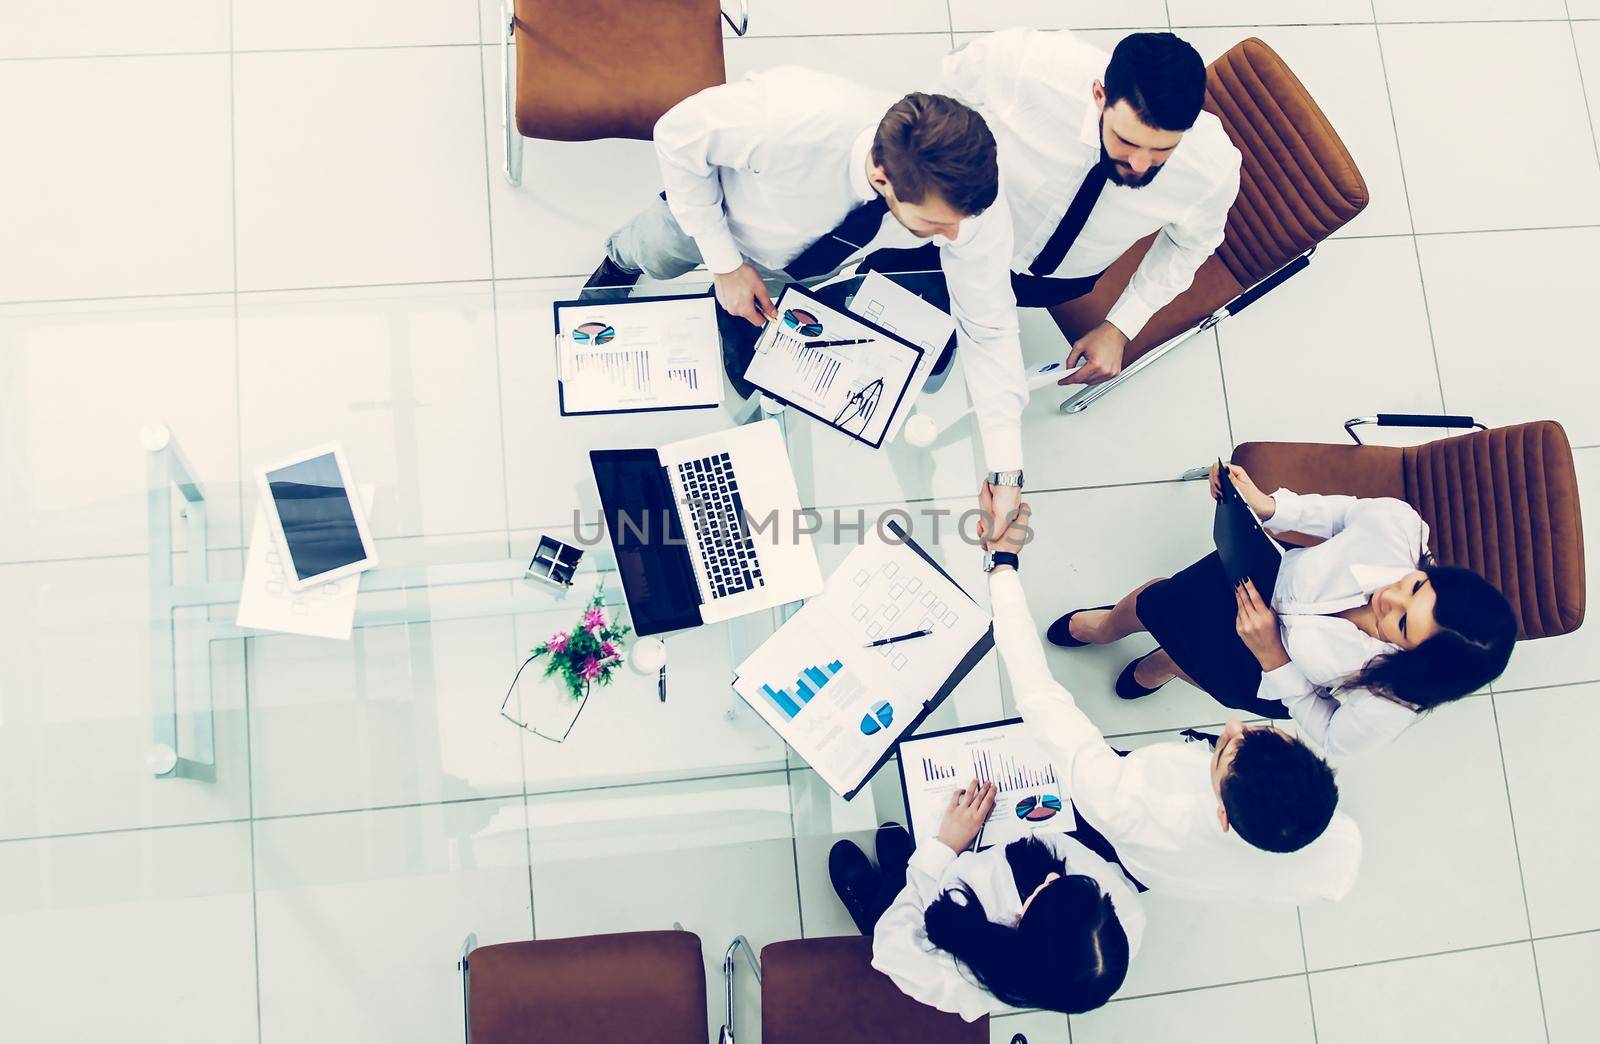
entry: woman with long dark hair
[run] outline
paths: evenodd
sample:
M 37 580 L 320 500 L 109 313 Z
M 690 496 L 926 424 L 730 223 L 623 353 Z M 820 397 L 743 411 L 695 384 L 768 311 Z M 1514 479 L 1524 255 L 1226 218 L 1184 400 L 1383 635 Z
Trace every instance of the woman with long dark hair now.
M 903 888 L 872 925 L 874 967 L 890 977 L 908 996 L 971 1021 L 1009 1005 L 1078 1014 L 1103 1005 L 1122 984 L 1142 935 L 1145 917 L 1135 886 L 1120 868 L 1074 837 L 1060 833 L 1038 833 L 978 852 L 967 851 L 994 805 L 995 785 L 973 782 L 953 795 L 937 838 L 925 840 L 910 856 Z
M 1287 550 L 1272 593 L 1231 585 L 1215 552 L 1169 579 L 1149 581 L 1113 606 L 1076 610 L 1056 620 L 1047 631 L 1050 642 L 1063 647 L 1103 644 L 1147 630 L 1161 645 L 1123 668 L 1114 688 L 1122 699 L 1142 699 L 1174 677 L 1183 677 L 1229 707 L 1266 718 L 1294 718 L 1304 736 L 1334 758 L 1366 753 L 1391 741 L 1428 711 L 1480 689 L 1504 671 L 1517 635 L 1517 621 L 1506 598 L 1484 578 L 1465 568 L 1435 565 L 1426 548 L 1429 528 L 1413 508 L 1398 499 L 1298 494 L 1286 489 L 1263 495 L 1242 467 L 1229 464 L 1231 481 L 1269 531 L 1321 538 L 1320 544 Z M 1213 498 L 1220 493 L 1215 465 L 1211 477 Z

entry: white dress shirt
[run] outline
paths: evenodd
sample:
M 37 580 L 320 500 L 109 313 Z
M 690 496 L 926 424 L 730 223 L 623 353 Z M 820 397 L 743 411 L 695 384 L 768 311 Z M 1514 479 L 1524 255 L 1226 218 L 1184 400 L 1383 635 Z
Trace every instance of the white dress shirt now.
M 1212 749 L 1204 742 L 1163 742 L 1142 747 L 1120 758 L 1091 720 L 1077 707 L 1070 693 L 1052 677 L 1016 571 L 1002 570 L 991 574 L 990 589 L 995 621 L 995 637 L 1011 683 L 1018 710 L 1052 754 L 1078 814 L 1107 836 L 1128 872 L 1153 891 L 1184 898 L 1302 903 L 1343 898 L 1354 885 L 1363 847 L 1358 827 L 1346 814 L 1337 811 L 1321 837 L 1294 853 L 1273 853 L 1258 849 L 1220 826 L 1210 772 Z
M 1002 182 L 1015 227 L 1014 269 L 1024 273 L 1060 223 L 1086 174 L 1101 158 L 1099 111 L 1091 95 L 1092 82 L 1103 79 L 1110 56 L 1068 31 L 1009 29 L 979 37 L 944 59 L 941 89 L 979 110 L 997 137 Z M 1131 340 L 1154 314 L 1190 285 L 1197 269 L 1223 240 L 1227 215 L 1238 193 L 1241 157 L 1215 116 L 1203 111 L 1151 183 L 1136 189 L 1108 182 L 1081 232 L 1053 276 L 1076 279 L 1100 273 L 1145 235 L 1162 230 L 1107 318 Z
M 974 1022 L 980 1016 L 1013 1010 L 981 987 L 951 954 L 934 946 L 927 938 L 924 912 L 941 895 L 964 884 L 980 902 L 989 922 L 1014 928 L 1020 920 L 1025 897 L 1020 895 L 1002 844 L 978 853 L 957 854 L 940 841 L 932 838 L 916 848 L 907 870 L 907 884 L 878 922 L 874 934 L 872 966 L 892 979 L 904 993 L 923 1003 Z M 1083 874 L 1094 878 L 1109 897 L 1128 941 L 1130 961 L 1138 951 L 1146 920 L 1141 899 L 1122 871 L 1074 839 L 1058 833 L 1036 834 L 1066 866 L 1068 874 Z
M 1428 538 L 1428 527 L 1415 510 L 1398 499 L 1300 494 L 1281 488 L 1273 494 L 1277 507 L 1265 526 L 1273 532 L 1293 531 L 1327 539 L 1316 546 L 1289 550 L 1283 560 L 1272 597 L 1290 663 L 1263 674 L 1258 693 L 1262 699 L 1283 701 L 1303 735 L 1336 760 L 1355 756 L 1386 745 L 1420 718 L 1408 707 L 1360 688 L 1340 688 L 1340 683 L 1364 667 L 1371 659 L 1399 648 L 1370 635 L 1336 613 L 1366 604 L 1376 590 L 1415 570 Z
M 654 138 L 670 209 L 684 231 L 695 240 L 711 273 L 729 273 L 746 259 L 779 271 L 816 240 L 836 227 L 851 210 L 878 195 L 866 177 L 870 148 L 878 123 L 898 97 L 805 68 L 781 67 L 753 74 L 743 81 L 707 88 L 674 106 L 656 123 Z M 962 351 L 962 363 L 975 408 L 989 471 L 1022 468 L 1020 417 L 1028 399 L 1010 271 L 1013 229 L 1003 193 L 989 209 L 962 221 L 955 240 L 936 236 Z M 859 254 L 882 248 L 910 248 L 926 244 L 887 213 L 876 238 Z

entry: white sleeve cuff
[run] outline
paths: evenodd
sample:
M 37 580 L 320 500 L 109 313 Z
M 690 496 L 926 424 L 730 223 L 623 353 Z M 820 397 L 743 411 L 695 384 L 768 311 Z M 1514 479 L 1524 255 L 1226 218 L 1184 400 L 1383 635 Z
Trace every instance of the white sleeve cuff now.
M 1271 671 L 1263 672 L 1258 690 L 1258 696 L 1263 699 L 1280 701 L 1287 706 L 1313 692 L 1314 688 L 1304 673 L 1292 661 Z
M 708 271 L 714 274 L 727 274 L 744 265 L 744 258 L 733 238 L 732 234 L 724 227 L 718 230 L 694 237 Z
M 988 472 L 1019 470 L 1023 468 L 1023 450 L 1020 426 L 1008 426 L 1001 428 L 986 428 L 981 432 L 986 468 Z
M 916 848 L 909 861 L 909 866 L 927 875 L 935 881 L 939 880 L 948 866 L 956 859 L 957 855 L 950 847 L 935 838 L 923 842 Z
M 1296 530 L 1301 522 L 1301 509 L 1300 498 L 1298 494 L 1286 488 L 1280 488 L 1271 495 L 1276 505 L 1272 517 L 1264 521 L 1263 525 L 1268 529 L 1275 532 L 1282 532 Z
M 1107 318 L 1130 342 L 1135 339 L 1157 310 L 1131 289 L 1126 290 L 1110 311 Z

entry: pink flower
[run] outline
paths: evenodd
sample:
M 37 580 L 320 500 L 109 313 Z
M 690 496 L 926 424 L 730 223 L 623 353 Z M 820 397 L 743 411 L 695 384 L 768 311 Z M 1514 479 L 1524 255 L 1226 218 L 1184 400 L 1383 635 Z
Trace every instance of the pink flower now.
M 560 653 L 566 649 L 569 641 L 569 634 L 564 631 L 554 633 L 547 641 L 546 647 L 549 652 L 554 653 Z
M 578 673 L 581 679 L 586 682 L 595 680 L 600 674 L 602 670 L 598 661 L 591 656 L 586 658 Z
M 604 610 L 597 605 L 586 610 L 582 618 L 583 625 L 592 632 L 597 632 L 606 626 L 608 622 Z
M 610 641 L 603 641 L 601 644 L 601 656 L 608 659 L 617 655 L 617 650 Z

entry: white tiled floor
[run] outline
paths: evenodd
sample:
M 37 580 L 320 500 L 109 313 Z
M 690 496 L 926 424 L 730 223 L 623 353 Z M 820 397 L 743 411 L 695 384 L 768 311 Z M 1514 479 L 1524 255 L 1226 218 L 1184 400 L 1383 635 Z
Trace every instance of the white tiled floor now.
M 584 450 L 668 440 L 727 426 L 737 411 L 558 420 L 550 376 L 552 308 L 596 262 L 604 236 L 660 188 L 647 142 L 528 143 L 521 189 L 500 177 L 498 0 L 171 0 L 153 9 L 62 0 L 0 9 L 0 81 L 7 213 L 0 263 L 0 794 L 0 1024 L 16 1039 L 394 1044 L 459 1039 L 459 944 L 684 924 L 703 938 L 712 1027 L 721 1022 L 720 954 L 735 933 L 762 943 L 851 930 L 826 878 L 828 847 L 905 815 L 893 768 L 846 804 L 725 689 L 735 652 L 710 630 L 672 638 L 671 700 L 657 701 L 654 677 L 624 669 L 564 746 L 522 735 L 494 714 L 519 655 L 553 626 L 546 614 L 369 628 L 347 644 L 283 637 L 217 642 L 210 651 L 218 781 L 154 781 L 147 764 L 152 707 L 141 427 L 170 424 L 207 489 L 211 576 L 238 576 L 254 466 L 314 440 L 341 439 L 379 493 L 373 519 L 386 565 L 527 554 L 541 532 L 563 533 L 597 508 Z M 876 5 L 753 0 L 751 37 L 726 40 L 729 74 L 804 61 L 898 91 L 929 85 L 948 46 L 1006 25 L 1080 28 L 1106 47 L 1132 27 L 1176 27 L 1209 59 L 1250 34 L 1278 49 L 1347 140 L 1373 200 L 1295 279 L 1083 414 L 1062 418 L 1044 395 L 1025 417 L 1039 541 L 1023 574 L 1041 627 L 1065 608 L 1108 601 L 1205 553 L 1209 501 L 1178 473 L 1247 439 L 1334 440 L 1350 415 L 1445 408 L 1500 424 L 1554 417 L 1568 428 L 1591 517 L 1600 509 L 1600 378 L 1587 304 L 1600 214 L 1600 0 L 932 0 Z M 1521 646 L 1493 692 L 1442 710 L 1382 756 L 1342 767 L 1342 790 L 1369 846 L 1360 886 L 1341 907 L 1297 911 L 1151 901 L 1147 944 L 1119 1000 L 1085 1017 L 1022 1012 L 992 1021 L 992 1040 L 1050 1043 L 1586 1044 L 1600 1035 L 1592 985 L 1600 968 L 1600 812 L 1588 740 L 1600 727 L 1600 646 L 1590 630 Z M 838 467 L 827 432 L 799 421 L 791 443 L 804 500 L 823 509 L 895 503 L 961 511 L 975 481 L 965 429 L 927 455 L 897 446 Z M 1116 700 L 1109 682 L 1148 639 L 1049 656 L 1089 713 L 1130 747 L 1227 716 L 1207 696 L 1177 683 L 1138 705 Z M 983 662 L 940 719 L 994 717 L 1010 708 L 995 659 Z M 1044 361 L 1065 348 L 1051 322 L 1024 316 L 1026 354 Z M 920 409 L 958 414 L 965 394 L 958 374 Z M 757 993 L 739 995 L 740 1041 L 759 1040 Z M 947 543 L 946 564 L 976 587 L 975 563 Z M 473 592 L 429 591 L 441 608 Z

